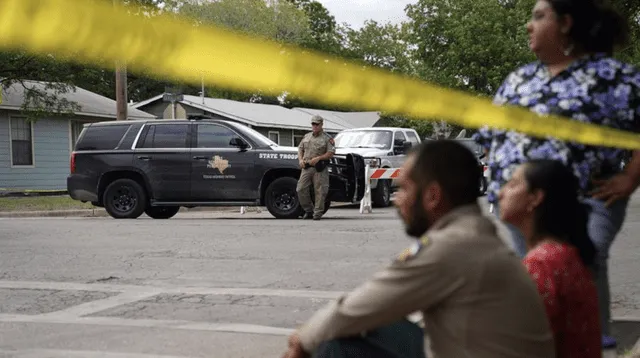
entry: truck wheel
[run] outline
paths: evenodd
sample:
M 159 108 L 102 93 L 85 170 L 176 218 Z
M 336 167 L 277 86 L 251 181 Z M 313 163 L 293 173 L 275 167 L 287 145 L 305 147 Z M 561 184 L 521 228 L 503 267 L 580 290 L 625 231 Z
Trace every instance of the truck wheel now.
M 275 180 L 267 187 L 265 195 L 265 205 L 269 212 L 275 217 L 281 219 L 294 219 L 299 217 L 302 213 L 302 209 L 299 203 L 296 190 L 297 184 L 297 179 L 289 177 L 282 177 Z
M 117 219 L 122 219 L 127 218 L 134 219 L 139 217 L 144 212 L 147 205 L 147 197 L 144 188 L 137 182 L 131 179 L 118 179 L 108 185 L 104 193 L 103 198 L 104 207 L 110 216 Z
M 179 211 L 180 207 L 178 206 L 168 206 L 154 207 L 150 206 L 145 209 L 145 214 L 154 219 L 168 219 L 176 215 Z
M 390 189 L 391 184 L 390 180 L 380 179 L 376 188 L 372 192 L 372 202 L 374 207 L 387 207 L 390 205 L 391 193 L 391 187 Z

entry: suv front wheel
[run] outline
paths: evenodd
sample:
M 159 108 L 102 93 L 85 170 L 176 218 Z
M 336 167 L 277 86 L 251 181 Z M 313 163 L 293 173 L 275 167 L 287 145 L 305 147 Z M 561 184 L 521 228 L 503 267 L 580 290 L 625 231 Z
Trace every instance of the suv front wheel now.
M 265 205 L 270 213 L 275 217 L 281 219 L 294 219 L 300 216 L 301 208 L 297 196 L 296 188 L 297 186 L 297 181 L 295 178 L 287 177 L 282 177 L 273 181 L 267 188 L 265 195 Z
M 117 179 L 106 187 L 103 198 L 104 206 L 109 215 L 117 219 L 123 219 L 127 218 L 132 219 L 138 218 L 145 211 L 147 204 L 147 197 L 144 188 L 137 182 L 131 179 Z

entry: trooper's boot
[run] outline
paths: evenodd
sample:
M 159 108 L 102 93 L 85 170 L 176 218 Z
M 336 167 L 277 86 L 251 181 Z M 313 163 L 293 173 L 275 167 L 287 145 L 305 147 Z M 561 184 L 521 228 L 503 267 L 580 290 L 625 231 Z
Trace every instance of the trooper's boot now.
M 303 220 L 311 219 L 313 217 L 313 213 L 309 212 L 305 212 L 302 217 Z

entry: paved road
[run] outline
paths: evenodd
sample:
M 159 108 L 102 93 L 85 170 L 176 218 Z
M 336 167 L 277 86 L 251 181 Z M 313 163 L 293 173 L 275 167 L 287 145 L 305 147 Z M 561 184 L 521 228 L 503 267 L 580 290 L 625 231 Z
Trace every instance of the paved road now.
M 145 358 L 153 356 L 182 357 L 277 357 L 285 347 L 285 336 L 315 310 L 344 290 L 349 290 L 383 266 L 409 243 L 393 209 L 376 210 L 371 214 L 360 215 L 356 209 L 331 209 L 323 222 L 274 220 L 268 213 L 188 213 L 166 221 L 143 218 L 133 221 L 118 221 L 107 218 L 40 218 L 0 219 L 0 357 L 62 357 Z M 640 242 L 632 233 L 640 230 L 640 198 L 633 203 L 623 234 L 614 247 L 611 272 L 614 289 L 614 315 L 640 318 L 640 284 L 636 276 L 640 269 Z

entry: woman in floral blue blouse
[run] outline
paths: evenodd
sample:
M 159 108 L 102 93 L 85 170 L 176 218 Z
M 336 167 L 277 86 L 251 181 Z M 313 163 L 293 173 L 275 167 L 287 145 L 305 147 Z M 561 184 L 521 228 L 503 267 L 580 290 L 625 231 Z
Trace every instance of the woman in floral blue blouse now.
M 640 71 L 611 57 L 615 46 L 623 44 L 627 40 L 628 32 L 624 19 L 612 10 L 601 5 L 599 0 L 538 0 L 533 10 L 531 20 L 527 25 L 530 49 L 536 54 L 538 61 L 524 66 L 511 73 L 498 90 L 494 102 L 499 105 L 511 105 L 522 106 L 541 114 L 554 114 L 580 121 L 636 132 L 640 130 Z M 554 138 L 534 138 L 521 133 L 483 128 L 474 137 L 487 151 L 491 178 L 488 189 L 488 199 L 495 207 L 495 214 L 499 213 L 497 195 L 519 164 L 532 159 L 551 159 L 561 161 L 571 168 L 579 180 L 584 201 L 590 205 L 589 234 L 598 250 L 598 267 L 597 278 L 600 315 L 604 346 L 616 344 L 609 336 L 610 303 L 607 264 L 609 249 L 624 220 L 629 197 L 640 183 L 640 151 L 635 151 L 624 170 L 620 170 L 620 163 L 626 152 L 620 149 L 591 146 L 561 141 Z M 516 250 L 522 258 L 526 252 L 522 234 L 511 225 L 507 225 L 513 234 Z

